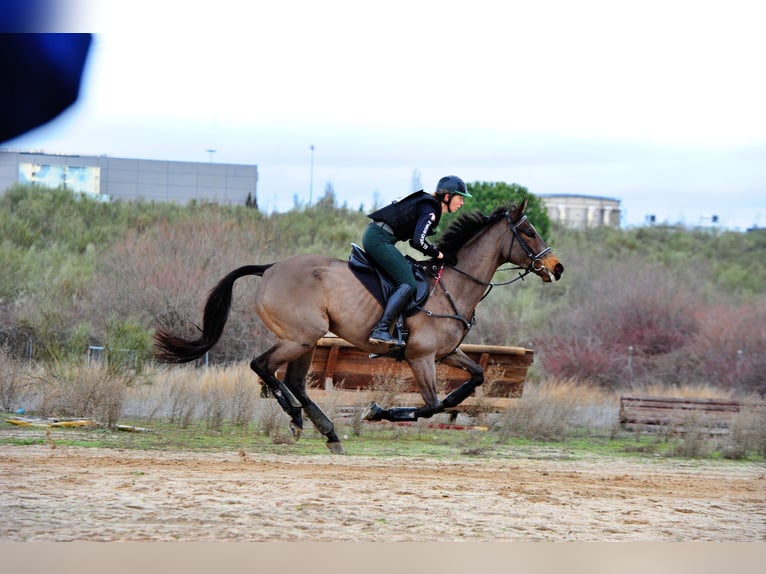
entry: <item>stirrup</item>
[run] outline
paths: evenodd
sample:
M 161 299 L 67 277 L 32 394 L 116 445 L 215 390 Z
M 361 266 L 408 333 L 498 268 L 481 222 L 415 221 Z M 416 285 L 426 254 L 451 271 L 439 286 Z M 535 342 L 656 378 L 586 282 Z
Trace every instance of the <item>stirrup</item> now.
M 368 338 L 368 342 L 374 344 L 379 344 L 379 343 L 398 346 L 403 346 L 404 342 L 395 337 L 386 331 L 380 332 L 383 330 L 376 332 L 376 330 L 373 330 Z

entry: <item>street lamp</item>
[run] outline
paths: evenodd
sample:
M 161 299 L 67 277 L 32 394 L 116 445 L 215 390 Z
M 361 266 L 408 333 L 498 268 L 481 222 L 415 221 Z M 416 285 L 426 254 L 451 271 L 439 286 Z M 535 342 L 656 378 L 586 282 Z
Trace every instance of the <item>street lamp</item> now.
M 213 159 L 213 154 L 216 153 L 217 150 L 213 149 L 207 149 L 206 152 L 210 153 L 209 158 L 209 162 L 212 163 Z
M 311 150 L 310 176 L 309 202 L 310 206 L 312 202 L 313 192 L 313 180 L 314 158 L 314 154 L 315 146 L 312 144 L 309 149 Z

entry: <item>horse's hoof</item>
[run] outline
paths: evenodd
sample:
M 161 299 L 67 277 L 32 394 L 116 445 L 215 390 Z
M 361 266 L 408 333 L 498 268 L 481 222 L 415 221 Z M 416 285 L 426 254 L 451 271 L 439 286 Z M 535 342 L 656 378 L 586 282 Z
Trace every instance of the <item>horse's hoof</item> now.
M 371 402 L 364 410 L 361 415 L 362 420 L 371 421 L 378 421 L 382 419 L 384 411 L 376 402 Z
M 290 414 L 291 419 L 290 426 L 302 430 L 303 428 L 303 421 L 302 414 L 299 408 L 296 413 Z
M 329 442 L 325 444 L 329 450 L 334 454 L 345 455 L 345 451 L 341 442 Z
M 302 433 L 302 429 L 299 427 L 293 422 L 291 422 L 289 426 L 291 432 L 294 439 L 297 441 L 300 439 Z

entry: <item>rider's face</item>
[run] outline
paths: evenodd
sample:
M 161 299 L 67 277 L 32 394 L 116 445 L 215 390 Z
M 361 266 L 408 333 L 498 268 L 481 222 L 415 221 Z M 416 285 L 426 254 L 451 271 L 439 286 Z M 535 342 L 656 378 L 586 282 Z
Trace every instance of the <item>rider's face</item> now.
M 454 194 L 448 194 L 448 199 L 447 203 L 448 211 L 451 213 L 456 211 L 460 209 L 464 204 L 464 197 L 460 195 Z

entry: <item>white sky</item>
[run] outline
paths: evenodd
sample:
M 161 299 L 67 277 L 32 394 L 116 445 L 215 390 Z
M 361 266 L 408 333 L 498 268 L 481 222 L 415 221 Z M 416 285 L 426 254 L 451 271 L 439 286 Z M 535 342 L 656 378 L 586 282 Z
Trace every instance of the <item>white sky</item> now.
M 258 198 L 261 209 L 289 210 L 295 198 L 316 200 L 330 181 L 340 201 L 352 207 L 390 201 L 409 191 L 415 169 L 428 190 L 441 176 L 453 173 L 469 181 L 502 181 L 523 185 L 533 193 L 581 193 L 621 198 L 627 224 L 641 224 L 650 212 L 662 221 L 696 224 L 714 213 L 727 228 L 766 227 L 766 76 L 763 61 L 766 45 L 759 2 L 753 1 L 491 1 L 318 1 L 70 0 L 61 30 L 96 32 L 80 103 L 56 122 L 3 145 L 10 148 L 113 156 L 258 164 L 260 176 Z M 315 149 L 312 190 L 311 150 Z

